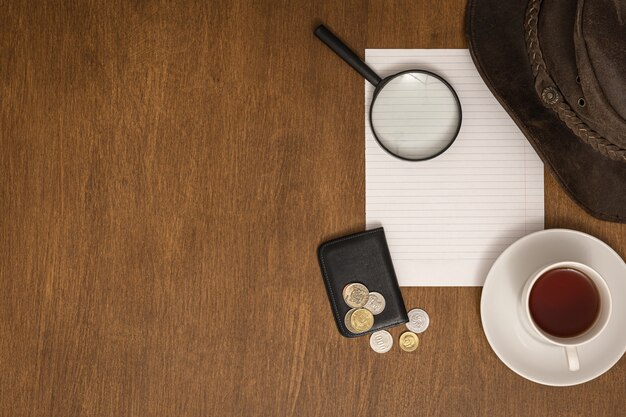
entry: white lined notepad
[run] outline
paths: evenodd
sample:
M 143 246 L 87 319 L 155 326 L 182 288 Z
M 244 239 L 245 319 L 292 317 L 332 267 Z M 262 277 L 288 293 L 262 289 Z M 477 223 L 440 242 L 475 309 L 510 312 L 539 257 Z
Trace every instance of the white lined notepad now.
M 392 157 L 379 147 L 369 128 L 369 107 L 374 88 L 365 81 L 366 165 L 366 220 L 368 228 L 384 226 L 400 286 L 481 286 L 493 262 L 506 247 L 526 234 L 543 229 L 544 221 L 543 164 L 518 128 L 493 96 L 480 77 L 466 49 L 415 50 L 369 49 L 365 53 L 367 63 L 382 77 L 409 69 L 425 69 L 440 75 L 450 83 L 457 93 L 461 102 L 463 117 L 462 127 L 454 144 L 442 155 L 432 160 L 420 162 L 405 162 Z

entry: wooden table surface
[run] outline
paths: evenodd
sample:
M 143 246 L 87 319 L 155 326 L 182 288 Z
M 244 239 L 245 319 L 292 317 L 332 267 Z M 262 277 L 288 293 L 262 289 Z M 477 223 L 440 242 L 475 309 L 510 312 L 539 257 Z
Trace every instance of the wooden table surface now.
M 407 306 L 425 306 L 433 319 L 417 353 L 405 354 L 396 348 L 382 356 L 371 351 L 366 338 L 351 340 L 341 337 L 335 328 L 315 255 L 317 245 L 328 238 L 364 229 L 364 164 L 363 81 L 311 35 L 315 24 L 323 22 L 341 34 L 361 55 L 365 48 L 464 48 L 464 0 L 428 1 L 180 1 L 40 2 L 0 1 L 0 416 L 11 416 L 624 416 L 626 359 L 595 381 L 571 388 L 545 387 L 522 379 L 497 359 L 483 335 L 479 314 L 480 288 L 402 288 Z M 546 174 L 546 226 L 571 228 L 596 235 L 626 256 L 626 226 L 597 221 L 575 206 Z

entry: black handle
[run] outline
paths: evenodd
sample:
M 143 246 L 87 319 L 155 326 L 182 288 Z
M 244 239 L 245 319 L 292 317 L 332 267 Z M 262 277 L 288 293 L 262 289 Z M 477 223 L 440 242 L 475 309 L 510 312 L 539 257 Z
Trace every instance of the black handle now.
M 329 30 L 324 25 L 320 25 L 315 29 L 314 34 L 340 57 L 373 85 L 376 86 L 380 83 L 381 78 L 369 67 L 351 50 L 338 38 Z

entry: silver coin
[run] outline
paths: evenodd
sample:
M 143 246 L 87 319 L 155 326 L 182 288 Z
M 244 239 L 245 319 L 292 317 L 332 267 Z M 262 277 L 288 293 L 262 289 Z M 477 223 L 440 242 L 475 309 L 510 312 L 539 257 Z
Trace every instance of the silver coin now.
M 368 309 L 372 314 L 376 315 L 381 313 L 385 308 L 386 303 L 384 298 L 381 293 L 375 292 L 369 292 L 368 300 L 364 306 L 364 308 Z
M 406 325 L 407 329 L 413 332 L 418 333 L 422 333 L 428 328 L 429 324 L 429 316 L 424 310 L 420 309 L 413 309 L 408 312 L 409 321 Z
M 375 332 L 370 336 L 370 346 L 375 352 L 380 353 L 385 353 L 392 349 L 393 343 L 393 338 L 390 333 L 384 330 L 379 331 Z
M 344 320 L 345 327 L 351 332 L 357 334 L 355 333 L 359 333 L 352 327 L 351 322 L 351 317 L 353 313 L 353 312 L 357 310 L 357 308 L 353 308 L 346 313 Z
M 367 301 L 369 292 L 368 288 L 364 285 L 358 282 L 354 282 L 345 286 L 342 292 L 344 300 L 349 307 L 356 308 L 363 307 Z

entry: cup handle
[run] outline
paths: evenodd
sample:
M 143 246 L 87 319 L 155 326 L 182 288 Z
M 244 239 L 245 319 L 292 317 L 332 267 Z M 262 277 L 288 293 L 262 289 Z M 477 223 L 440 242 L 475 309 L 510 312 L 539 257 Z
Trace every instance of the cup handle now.
M 578 371 L 580 368 L 578 355 L 576 347 L 572 346 L 566 346 L 565 348 L 569 369 L 571 371 Z

